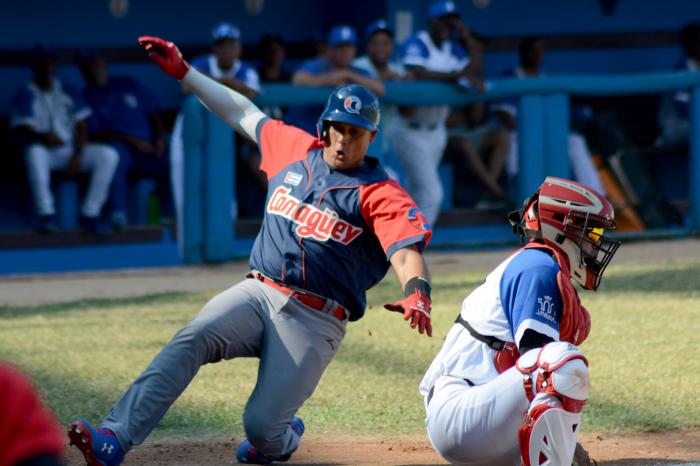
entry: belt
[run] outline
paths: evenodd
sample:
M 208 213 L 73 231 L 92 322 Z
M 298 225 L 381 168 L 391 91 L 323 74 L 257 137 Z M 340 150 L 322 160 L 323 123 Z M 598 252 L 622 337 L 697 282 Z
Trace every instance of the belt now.
M 426 130 L 431 131 L 437 128 L 439 124 L 423 125 L 419 124 L 421 123 L 413 122 L 408 122 L 408 127 L 412 129 L 421 130 Z
M 266 277 L 259 273 L 252 275 L 252 276 L 269 286 L 277 290 L 286 296 L 291 297 L 311 308 L 328 314 L 342 321 L 347 320 L 349 312 L 342 305 L 328 306 L 326 304 L 333 301 L 323 297 L 293 289 Z

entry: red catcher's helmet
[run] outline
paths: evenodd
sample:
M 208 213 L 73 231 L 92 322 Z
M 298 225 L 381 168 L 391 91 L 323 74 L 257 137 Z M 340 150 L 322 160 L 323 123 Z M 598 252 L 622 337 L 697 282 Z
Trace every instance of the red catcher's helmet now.
M 615 230 L 614 211 L 612 205 L 601 195 L 589 187 L 573 181 L 548 176 L 535 193 L 526 200 L 520 210 L 509 213 L 508 217 L 515 233 L 529 237 L 531 241 L 543 243 L 563 253 L 568 258 L 571 277 L 586 289 L 594 290 L 598 288 L 604 270 L 620 245 L 619 241 L 612 240 L 604 236 L 604 230 Z

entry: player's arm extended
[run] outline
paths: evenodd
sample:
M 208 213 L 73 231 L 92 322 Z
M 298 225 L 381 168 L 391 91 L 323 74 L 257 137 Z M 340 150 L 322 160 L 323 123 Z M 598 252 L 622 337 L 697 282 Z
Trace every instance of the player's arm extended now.
M 244 95 L 221 84 L 191 67 L 182 81 L 191 88 L 193 92 L 206 107 L 233 128 L 257 144 L 256 130 L 258 123 L 267 116 Z
M 397 251 L 391 256 L 390 261 L 403 288 L 405 287 L 409 280 L 415 277 L 424 277 L 429 283 L 430 279 L 429 271 L 422 254 L 417 249 L 415 245 L 402 248 Z
M 390 311 L 403 313 L 405 320 L 410 320 L 410 328 L 417 328 L 420 334 L 426 333 L 428 336 L 432 336 L 430 291 L 431 291 L 429 272 L 423 256 L 414 244 L 397 250 L 391 257 L 390 261 L 404 290 L 405 298 L 394 303 L 385 303 L 384 307 Z
M 192 67 L 184 60 L 180 52 L 174 44 L 157 37 L 143 36 L 139 38 L 139 42 L 148 53 L 149 58 L 157 64 L 169 75 L 179 80 L 196 95 L 206 107 L 238 132 L 257 143 L 256 131 L 258 123 L 267 116 L 245 96 L 219 83 L 203 74 Z

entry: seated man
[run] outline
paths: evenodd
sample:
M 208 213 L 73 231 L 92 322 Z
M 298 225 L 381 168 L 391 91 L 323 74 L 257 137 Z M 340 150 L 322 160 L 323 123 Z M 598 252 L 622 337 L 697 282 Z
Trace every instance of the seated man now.
M 600 177 L 592 159 L 592 155 L 584 138 L 580 133 L 572 131 L 568 136 L 568 155 L 574 179 L 588 186 L 601 193 L 605 193 Z M 541 69 L 544 59 L 544 43 L 541 38 L 532 36 L 522 40 L 519 46 L 520 65 L 507 73 L 505 77 L 513 77 L 522 79 L 539 77 L 545 75 Z M 504 125 L 510 130 L 511 137 L 510 150 L 507 163 L 507 171 L 510 178 L 514 179 L 518 170 L 518 151 L 516 126 L 517 116 L 517 101 L 512 100 L 501 103 L 495 108 Z
M 662 99 L 658 117 L 661 132 L 656 142 L 656 146 L 680 146 L 688 144 L 690 93 L 686 90 L 664 95 Z M 681 43 L 686 57 L 684 62 L 677 67 L 678 71 L 693 72 L 700 71 L 700 23 L 691 23 L 683 28 L 681 32 Z
M 447 120 L 448 130 L 448 143 L 444 158 L 455 167 L 455 203 L 465 207 L 487 207 L 505 203 L 507 199 L 505 165 L 509 153 L 510 139 L 508 131 L 490 117 L 487 105 L 482 102 L 477 102 L 459 111 L 453 111 Z
M 482 47 L 460 18 L 454 1 L 438 0 L 431 4 L 427 12 L 428 17 L 427 30 L 419 31 L 407 39 L 400 48 L 401 62 L 419 80 L 436 80 L 459 84 L 479 90 L 483 87 Z M 395 121 L 395 127 L 388 135 L 392 148 L 406 175 L 405 187 L 416 201 L 430 224 L 434 223 L 438 217 L 444 193 L 439 174 L 439 167 L 447 141 L 446 121 L 450 110 L 447 105 L 429 105 L 417 107 L 402 107 Z
M 82 95 L 93 110 L 92 116 L 88 119 L 89 140 L 107 143 L 116 148 L 120 157 L 119 163 L 112 185 L 110 196 L 112 211 L 111 219 L 114 227 L 123 227 L 127 222 L 126 208 L 127 204 L 128 182 L 130 177 L 144 177 L 153 179 L 161 210 L 160 214 L 163 220 L 172 219 L 174 213 L 169 178 L 169 163 L 166 154 L 166 146 L 163 136 L 163 127 L 156 103 L 156 97 L 142 85 L 128 77 L 108 76 L 106 61 L 96 53 L 88 52 L 83 55 L 80 66 L 86 85 Z
M 24 149 L 24 157 L 27 165 L 29 180 L 39 217 L 39 231 L 47 234 L 56 230 L 54 199 L 50 187 L 50 174 L 52 170 L 63 169 L 73 176 L 80 172 L 91 172 L 90 181 L 81 210 L 81 225 L 93 234 L 101 231 L 98 219 L 108 195 L 119 157 L 115 149 L 107 145 L 87 143 L 87 127 L 86 120 L 92 113 L 79 94 L 53 77 L 56 62 L 53 53 L 38 47 L 33 58 L 34 80 L 21 89 L 14 97 L 11 124 L 19 134 L 19 138 Z
M 354 83 L 362 85 L 379 96 L 384 95 L 384 87 L 380 80 L 372 78 L 366 71 L 352 66 L 356 53 L 357 34 L 352 27 L 344 25 L 334 26 L 330 32 L 327 40 L 328 50 L 326 55 L 317 57 L 304 62 L 292 76 L 292 83 L 299 86 L 320 87 L 336 87 L 341 85 Z M 315 136 L 316 130 L 317 115 L 323 111 L 323 105 L 306 105 L 291 107 L 285 118 L 285 122 L 301 128 Z

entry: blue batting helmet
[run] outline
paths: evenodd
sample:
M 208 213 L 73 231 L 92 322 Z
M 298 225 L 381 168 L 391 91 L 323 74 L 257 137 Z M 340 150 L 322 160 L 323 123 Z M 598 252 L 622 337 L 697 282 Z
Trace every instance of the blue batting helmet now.
M 320 139 L 325 139 L 325 122 L 336 121 L 359 127 L 371 131 L 377 131 L 380 120 L 380 111 L 378 98 L 370 91 L 361 85 L 355 84 L 351 84 L 337 87 L 329 97 L 325 108 L 317 124 L 318 135 Z

